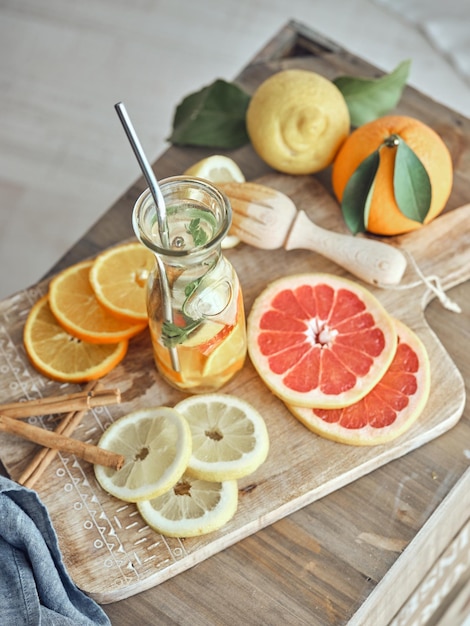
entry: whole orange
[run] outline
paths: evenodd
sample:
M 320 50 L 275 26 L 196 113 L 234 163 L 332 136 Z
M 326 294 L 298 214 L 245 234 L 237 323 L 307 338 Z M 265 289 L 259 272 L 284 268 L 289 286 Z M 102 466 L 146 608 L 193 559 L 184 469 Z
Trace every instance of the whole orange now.
M 332 175 L 333 192 L 341 203 L 345 188 L 351 176 L 362 162 L 367 157 L 380 147 L 392 135 L 398 135 L 415 153 L 421 161 L 428 174 L 431 185 L 431 204 L 424 223 L 430 222 L 444 209 L 451 192 L 453 180 L 453 169 L 451 156 L 447 147 L 440 136 L 429 126 L 412 117 L 395 115 L 382 117 L 361 126 L 351 133 L 340 149 L 333 164 Z M 395 200 L 393 183 L 396 147 L 384 146 L 380 151 L 380 160 L 375 179 L 366 228 L 368 232 L 380 235 L 395 235 L 408 232 L 420 228 L 423 224 L 408 218 L 401 212 Z

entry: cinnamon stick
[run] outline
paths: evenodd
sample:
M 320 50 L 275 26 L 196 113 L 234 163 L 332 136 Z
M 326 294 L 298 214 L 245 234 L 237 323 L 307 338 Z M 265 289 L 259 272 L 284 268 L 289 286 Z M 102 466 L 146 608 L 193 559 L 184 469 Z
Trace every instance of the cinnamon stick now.
M 16 482 L 29 488 L 33 487 L 53 460 L 59 451 L 51 448 L 42 448 L 39 449 L 31 461 Z M 86 409 L 81 411 L 73 411 L 66 414 L 58 424 L 54 431 L 65 436 L 71 436 L 75 429 L 79 425 L 87 411 Z
M 49 414 L 63 413 L 120 403 L 121 399 L 120 389 L 115 389 L 97 388 L 60 396 L 53 396 L 25 401 L 19 402 L 14 402 L 0 405 L 0 414 L 17 419 Z
M 58 451 L 50 448 L 40 448 L 18 479 L 18 483 L 23 485 L 28 488 L 32 488 L 57 455 Z M 71 411 L 64 415 L 55 428 L 55 432 L 70 437 L 81 422 L 88 409 L 84 409 L 77 411 Z M 104 388 L 100 380 L 92 380 L 86 384 L 83 393 L 89 395 L 93 392 L 99 391 Z
M 31 425 L 26 423 L 0 414 L 0 430 L 7 433 L 15 434 L 46 447 L 74 454 L 79 457 L 91 463 L 102 465 L 118 470 L 123 466 L 125 460 L 124 456 L 115 453 L 82 441 L 70 438 L 62 434 Z

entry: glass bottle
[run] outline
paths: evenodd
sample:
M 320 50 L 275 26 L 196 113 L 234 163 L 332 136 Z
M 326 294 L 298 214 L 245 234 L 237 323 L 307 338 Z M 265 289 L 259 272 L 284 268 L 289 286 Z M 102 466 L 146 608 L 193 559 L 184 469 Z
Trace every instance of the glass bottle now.
M 133 228 L 139 240 L 156 255 L 156 267 L 149 277 L 147 288 L 147 304 L 151 337 L 157 369 L 167 382 L 177 388 L 190 393 L 212 392 L 224 385 L 243 366 L 246 355 L 246 332 L 243 299 L 238 277 L 233 267 L 221 252 L 221 243 L 231 224 L 231 208 L 227 197 L 211 184 L 203 180 L 184 177 L 172 177 L 159 182 L 165 204 L 168 229 L 167 238 L 163 243 L 157 217 L 155 203 L 149 189 L 140 195 L 135 205 L 133 213 Z

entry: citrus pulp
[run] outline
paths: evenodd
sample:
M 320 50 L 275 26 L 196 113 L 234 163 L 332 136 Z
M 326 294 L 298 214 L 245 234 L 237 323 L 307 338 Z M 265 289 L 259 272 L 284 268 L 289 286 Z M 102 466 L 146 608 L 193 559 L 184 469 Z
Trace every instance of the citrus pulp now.
M 128 342 L 125 340 L 115 344 L 92 344 L 81 340 L 71 335 L 60 325 L 50 309 L 48 295 L 41 298 L 32 308 L 27 318 L 24 329 L 24 344 L 27 355 L 36 369 L 46 376 L 54 380 L 71 383 L 80 383 L 97 379 L 105 375 L 123 359 L 127 351 Z
M 116 470 L 99 465 L 94 466 L 96 478 L 104 490 L 121 500 L 133 502 L 154 498 L 171 489 L 184 473 L 191 453 L 191 432 L 185 419 L 174 409 L 166 407 L 144 409 L 127 414 L 111 424 L 103 433 L 98 443 L 99 447 L 121 454 L 126 458 L 122 469 Z
M 93 261 L 85 261 L 69 267 L 61 272 L 51 280 L 49 288 L 49 302 L 51 310 L 58 321 L 69 333 L 78 338 L 91 343 L 114 343 L 131 338 L 143 330 L 146 326 L 146 322 L 130 322 L 117 318 L 101 306 L 96 297 L 89 280 L 90 270 L 93 265 Z
M 107 249 L 97 256 L 90 271 L 90 282 L 97 298 L 101 305 L 113 315 L 133 323 L 146 323 L 148 319 L 146 302 L 148 277 L 155 265 L 155 257 L 146 247 L 139 242 L 131 242 L 118 245 Z
M 371 292 L 350 280 L 327 274 L 300 274 L 284 277 L 273 282 L 258 296 L 249 314 L 247 326 L 249 352 L 252 363 L 268 387 L 286 403 L 298 406 L 336 408 L 350 404 L 365 396 L 384 375 L 394 356 L 397 339 L 395 325 L 384 308 Z
M 245 182 L 245 177 L 237 163 L 232 159 L 224 155 L 212 155 L 197 162 L 184 171 L 184 175 L 203 178 L 213 183 L 232 182 Z
M 396 438 L 408 430 L 420 416 L 429 396 L 430 386 L 430 370 L 429 361 L 425 347 L 415 333 L 404 324 L 395 320 L 398 334 L 398 343 L 396 353 L 388 370 L 374 388 L 363 398 L 350 406 L 339 409 L 313 409 L 289 406 L 290 411 L 308 428 L 319 435 L 338 442 L 355 445 L 375 445 L 388 442 Z
M 184 172 L 185 175 L 203 178 L 217 185 L 217 183 L 236 182 L 245 182 L 245 176 L 236 162 L 232 159 L 224 155 L 212 155 L 201 160 L 195 163 Z M 224 238 L 221 245 L 223 249 L 233 248 L 240 243 L 239 238 L 232 234 L 229 232 Z
M 185 474 L 170 490 L 156 498 L 138 503 L 138 510 L 148 525 L 161 534 L 172 537 L 195 537 L 217 530 L 227 523 L 236 512 L 238 501 L 238 488 L 236 480 L 217 482 L 204 481 Z
M 193 446 L 187 469 L 188 474 L 201 480 L 218 481 L 237 479 L 252 473 L 265 461 L 269 450 L 269 437 L 264 420 L 257 410 L 244 400 L 228 394 L 209 394 L 188 397 L 174 406 L 186 419 L 191 430 Z

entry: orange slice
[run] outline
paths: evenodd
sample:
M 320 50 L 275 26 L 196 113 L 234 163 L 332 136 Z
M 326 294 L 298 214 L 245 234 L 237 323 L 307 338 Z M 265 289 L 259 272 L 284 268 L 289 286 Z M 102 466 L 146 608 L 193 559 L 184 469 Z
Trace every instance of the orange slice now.
M 394 322 L 379 301 L 369 291 L 352 281 L 328 274 L 302 274 L 280 278 L 267 287 L 254 303 L 248 318 L 248 348 L 252 363 L 268 387 L 286 403 L 297 406 L 336 408 L 349 405 L 365 396 L 385 374 L 395 354 L 397 338 Z
M 100 378 L 104 376 L 122 360 L 126 354 L 128 342 L 124 341 L 114 344 L 91 344 L 80 340 L 67 333 L 57 321 L 50 309 L 47 295 L 39 300 L 32 308 L 25 323 L 24 334 L 24 344 L 27 355 L 38 371 L 50 378 L 63 382 L 80 383 Z
M 116 317 L 136 323 L 142 323 L 148 320 L 146 301 L 148 276 L 155 266 L 155 256 L 139 242 L 131 242 L 109 248 L 97 256 L 90 272 L 90 281 L 97 298 L 101 305 Z
M 388 370 L 376 386 L 360 401 L 342 409 L 311 409 L 289 406 L 290 410 L 307 428 L 324 437 L 338 442 L 355 445 L 375 445 L 388 442 L 403 434 L 416 422 L 427 402 L 430 390 L 430 369 L 429 360 L 425 347 L 415 333 L 402 323 L 395 320 L 398 334 L 398 344 L 395 356 Z
M 115 317 L 100 305 L 96 297 L 89 280 L 89 276 L 93 261 L 84 261 L 66 269 L 52 279 L 49 288 L 49 304 L 52 312 L 62 327 L 72 335 L 84 341 L 97 344 L 116 343 L 130 338 L 145 329 L 146 323 L 128 322 Z

